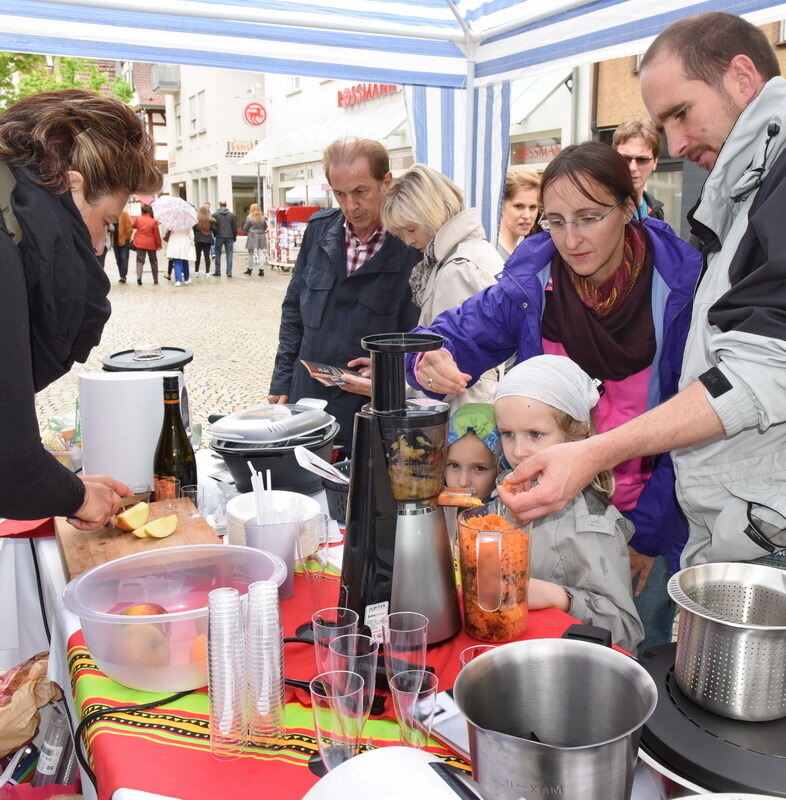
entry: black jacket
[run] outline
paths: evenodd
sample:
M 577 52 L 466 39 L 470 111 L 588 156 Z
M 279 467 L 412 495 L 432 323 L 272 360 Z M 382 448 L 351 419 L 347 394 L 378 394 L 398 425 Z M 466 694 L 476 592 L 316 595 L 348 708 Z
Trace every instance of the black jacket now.
M 235 215 L 226 208 L 219 208 L 213 216 L 215 220 L 214 232 L 217 238 L 231 239 L 236 240 L 237 236 L 237 227 Z
M 351 276 L 347 276 L 344 216 L 337 208 L 315 213 L 308 225 L 283 305 L 278 348 L 270 393 L 288 395 L 291 403 L 303 397 L 325 398 L 328 402 L 327 410 L 336 417 L 341 427 L 336 443 L 351 447 L 354 415 L 369 399 L 334 387 L 326 387 L 310 377 L 298 360 L 303 359 L 344 366 L 355 357 L 367 355 L 359 343 L 364 336 L 378 333 L 407 331 L 416 326 L 419 312 L 410 300 L 409 273 L 422 256 L 390 233 L 379 252 Z
M 646 192 L 643 193 L 643 199 L 648 208 L 648 215 L 656 219 L 664 220 L 664 203 Z

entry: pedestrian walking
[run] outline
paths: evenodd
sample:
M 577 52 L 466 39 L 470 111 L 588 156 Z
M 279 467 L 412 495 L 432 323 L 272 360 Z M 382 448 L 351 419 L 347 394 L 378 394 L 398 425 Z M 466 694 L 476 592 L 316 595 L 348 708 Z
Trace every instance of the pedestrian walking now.
M 237 235 L 237 225 L 235 215 L 228 210 L 226 202 L 220 201 L 218 210 L 213 217 L 214 222 L 215 246 L 215 268 L 214 277 L 220 277 L 221 271 L 221 252 L 223 247 L 226 254 L 226 277 L 232 277 L 233 265 L 233 250 Z
M 267 244 L 267 222 L 259 204 L 255 203 L 251 207 L 243 227 L 248 236 L 246 244 L 248 255 L 247 269 L 244 274 L 251 275 L 254 267 L 258 267 L 260 277 L 264 276 L 264 266 L 266 262 Z
M 133 221 L 127 209 L 124 209 L 121 214 L 111 233 L 111 240 L 119 275 L 119 283 L 126 283 L 127 278 L 129 255 L 131 247 L 131 237 L 133 230 Z
M 137 280 L 138 285 L 142 285 L 142 279 L 143 269 L 146 257 L 149 258 L 154 285 L 158 285 L 158 270 L 157 251 L 162 248 L 162 243 L 158 223 L 154 217 L 151 206 L 147 204 L 142 204 L 140 216 L 133 220 L 133 233 L 132 242 L 137 253 L 136 258 Z
M 211 226 L 211 218 L 209 204 L 205 204 L 198 209 L 197 216 L 197 222 L 193 227 L 194 243 L 196 256 L 195 265 L 195 276 L 199 276 L 199 268 L 202 257 L 204 257 L 205 266 L 204 273 L 206 277 L 210 272 L 211 257 L 210 259 L 211 250 L 214 245 L 214 238 Z

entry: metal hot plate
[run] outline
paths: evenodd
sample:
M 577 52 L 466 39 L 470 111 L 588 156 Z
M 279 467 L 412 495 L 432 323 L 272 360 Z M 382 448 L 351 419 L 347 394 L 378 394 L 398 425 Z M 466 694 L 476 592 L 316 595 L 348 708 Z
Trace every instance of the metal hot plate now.
M 703 709 L 687 698 L 678 687 L 674 675 L 676 644 L 669 644 L 649 649 L 639 659 L 641 664 L 652 676 L 658 688 L 658 705 L 642 732 L 641 747 L 666 767 L 695 783 L 715 792 L 747 792 L 786 797 L 786 718 L 768 722 L 746 722 L 724 718 Z

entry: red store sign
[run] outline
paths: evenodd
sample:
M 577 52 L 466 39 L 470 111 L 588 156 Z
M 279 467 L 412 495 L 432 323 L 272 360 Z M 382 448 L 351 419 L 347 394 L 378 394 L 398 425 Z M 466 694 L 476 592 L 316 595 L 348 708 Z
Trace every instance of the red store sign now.
M 386 95 L 397 93 L 400 89 L 399 85 L 389 84 L 367 83 L 356 85 L 350 88 L 338 91 L 338 107 L 346 107 Z

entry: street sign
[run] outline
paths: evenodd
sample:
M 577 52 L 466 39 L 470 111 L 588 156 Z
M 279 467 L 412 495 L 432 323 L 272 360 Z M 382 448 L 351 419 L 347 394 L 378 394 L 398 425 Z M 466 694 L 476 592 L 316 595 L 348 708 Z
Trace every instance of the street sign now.
M 267 118 L 267 113 L 265 108 L 260 102 L 251 102 L 244 107 L 243 114 L 243 118 L 246 123 L 247 124 L 253 127 L 258 127 L 264 124 Z

